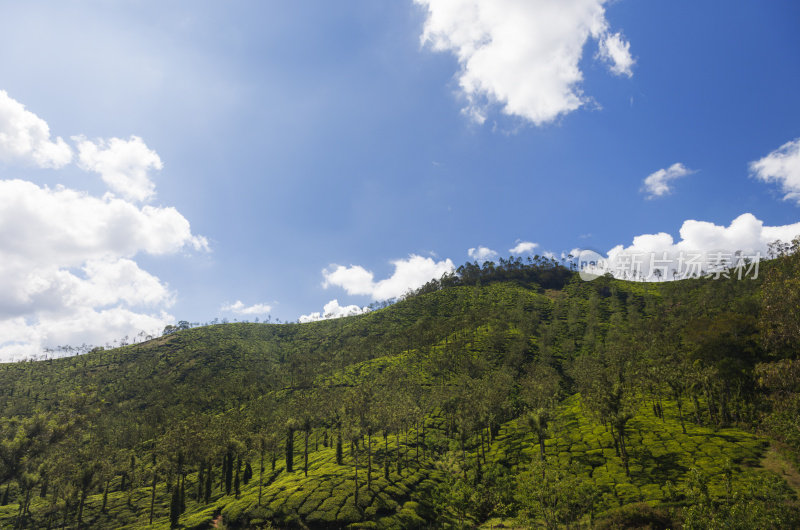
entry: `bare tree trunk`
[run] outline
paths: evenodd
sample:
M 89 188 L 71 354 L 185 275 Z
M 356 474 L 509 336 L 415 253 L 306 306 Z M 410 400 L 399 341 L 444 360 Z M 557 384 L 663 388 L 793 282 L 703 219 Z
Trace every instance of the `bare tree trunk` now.
M 422 437 L 423 453 L 424 455 L 424 451 L 425 441 L 426 439 L 425 420 L 423 416 L 422 423 Z
M 372 434 L 371 429 L 368 433 L 368 451 L 367 474 L 367 479 L 368 489 L 371 490 L 371 468 L 372 470 L 371 461 L 371 438 Z
M 305 429 L 304 448 L 304 476 L 307 477 L 308 475 L 308 447 L 309 437 L 310 431 Z
M 355 486 L 354 499 L 354 503 L 357 510 L 359 506 L 359 495 L 358 472 L 358 459 L 357 452 L 353 451 L 353 454 L 355 466 L 355 473 L 354 478 Z
M 390 458 L 388 438 L 388 434 L 384 429 L 383 433 L 385 445 L 384 464 L 384 476 L 386 480 L 389 480 L 389 476 Z
M 396 435 L 397 448 L 396 451 L 397 452 L 396 457 L 396 464 L 398 476 L 402 474 L 401 453 L 401 433 L 398 431 Z
M 613 426 L 612 426 L 610 430 L 611 435 L 614 443 L 615 451 L 617 457 L 621 457 L 620 446 L 616 435 Z
M 107 508 L 108 493 L 109 487 L 109 482 L 108 478 L 105 482 L 105 485 L 102 499 L 102 503 L 101 512 L 106 514 Z
M 419 440 L 419 423 L 415 431 L 415 450 L 416 454 L 415 456 L 417 464 L 418 468 L 420 464 L 419 461 L 419 445 L 420 447 Z
M 155 455 L 153 458 L 153 475 L 151 496 L 151 500 L 149 516 L 149 524 L 152 525 L 153 518 L 154 512 L 154 508 L 156 491 L 157 479 L 157 475 L 155 467 Z
M 23 503 L 21 501 L 18 506 L 18 512 L 15 523 L 14 528 L 17 529 L 22 529 L 22 525 Z
M 630 477 L 627 449 L 625 443 L 624 426 L 618 426 L 617 430 L 619 441 L 619 447 L 620 455 L 622 459 L 626 474 L 626 476 Z
M 220 480 L 220 484 L 219 486 L 220 490 L 223 490 L 225 482 L 226 469 L 227 461 L 227 454 L 225 454 L 222 458 L 221 471 Z
M 260 469 L 259 486 L 258 503 L 257 505 L 261 506 L 262 494 L 263 483 L 264 463 L 264 451 L 262 450 L 260 454 Z
M 79 529 L 82 525 L 82 518 L 86 495 L 86 488 L 82 488 L 81 493 L 78 512 L 78 516 L 77 525 Z
M 683 404 L 680 396 L 676 394 L 676 401 L 678 412 L 679 419 L 681 424 L 683 434 L 687 434 L 684 419 L 682 414 L 682 410 Z
M 207 505 L 210 501 L 212 486 L 213 464 L 213 460 L 209 458 L 208 463 L 206 478 L 205 491 L 205 495 L 204 500 Z
M 195 500 L 199 503 L 203 496 L 203 489 L 205 481 L 205 475 L 204 477 L 205 469 L 205 462 L 200 462 L 198 468 L 198 473 L 197 488 L 195 496 Z

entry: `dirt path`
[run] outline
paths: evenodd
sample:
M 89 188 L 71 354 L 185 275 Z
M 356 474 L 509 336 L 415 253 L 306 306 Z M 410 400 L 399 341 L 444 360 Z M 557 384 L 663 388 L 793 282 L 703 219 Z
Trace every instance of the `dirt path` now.
M 773 442 L 766 451 L 760 462 L 760 467 L 773 472 L 777 474 L 783 478 L 795 492 L 800 499 L 800 471 L 787 459 L 783 456 L 778 446 Z

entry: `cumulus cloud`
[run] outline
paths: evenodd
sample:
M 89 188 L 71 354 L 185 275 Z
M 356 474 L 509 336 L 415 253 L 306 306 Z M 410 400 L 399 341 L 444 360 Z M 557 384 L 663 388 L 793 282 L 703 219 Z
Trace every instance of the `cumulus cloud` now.
M 513 255 L 519 255 L 527 253 L 533 253 L 534 249 L 538 247 L 537 243 L 526 241 L 519 241 L 513 248 L 509 249 L 509 253 Z
M 72 151 L 61 137 L 51 139 L 49 125 L 35 114 L 25 109 L 25 106 L 10 97 L 5 90 L 0 90 L 0 161 L 30 165 L 45 168 L 61 168 L 72 161 Z
M 390 277 L 376 282 L 373 273 L 360 266 L 356 265 L 347 267 L 333 264 L 329 269 L 323 270 L 324 281 L 323 288 L 334 286 L 343 288 L 350 295 L 367 295 L 376 300 L 386 300 L 403 296 L 407 291 L 419 288 L 432 279 L 437 279 L 446 273 L 453 271 L 455 267 L 450 259 L 439 261 L 412 254 L 406 259 L 400 259 L 391 262 L 394 267 L 394 272 Z
M 54 265 L 50 266 L 30 262 L 24 267 L 6 264 L 0 265 L 0 319 L 21 316 L 30 316 L 45 311 L 49 316 L 64 315 L 83 307 L 105 307 L 121 303 L 130 306 L 170 306 L 173 301 L 173 295 L 159 279 L 143 270 L 131 259 L 101 259 L 89 260 L 79 269 L 74 271 Z
M 499 256 L 497 252 L 484 246 L 480 246 L 476 248 L 472 248 L 468 249 L 468 256 L 474 260 L 480 262 L 488 261 L 493 259 Z
M 623 75 L 628 77 L 632 77 L 632 67 L 635 62 L 630 53 L 630 43 L 624 40 L 620 32 L 613 34 L 608 34 L 605 38 L 601 40 L 599 45 L 598 56 L 606 60 L 610 65 L 611 72 L 617 75 Z
M 270 313 L 271 309 L 271 306 L 266 304 L 254 304 L 247 307 L 242 301 L 238 300 L 232 304 L 226 304 L 221 307 L 221 311 L 226 312 L 230 312 L 242 315 L 262 315 Z
M 174 303 L 175 295 L 163 281 L 139 267 L 134 258 L 139 254 L 162 255 L 175 253 L 185 249 L 208 250 L 207 239 L 192 233 L 189 221 L 174 208 L 135 205 L 129 199 L 142 200 L 152 195 L 153 188 L 146 172 L 161 167 L 160 158 L 137 137 L 128 141 L 113 139 L 107 143 L 79 140 L 80 166 L 100 173 L 112 189 L 119 192 L 124 199 L 110 194 L 100 197 L 60 186 L 52 188 L 21 179 L 0 180 L 0 360 L 11 360 L 40 353 L 44 348 L 67 344 L 103 344 L 112 340 L 141 332 L 154 335 L 175 319 L 165 311 Z M 57 169 L 69 162 L 72 154 L 61 139 L 50 141 L 48 124 L 0 91 L 0 158 Z
M 367 307 L 360 307 L 357 305 L 340 306 L 337 299 L 333 299 L 324 305 L 322 312 L 314 312 L 307 315 L 303 315 L 298 318 L 300 323 L 304 323 L 356 315 L 366 313 L 371 310 Z
M 206 251 L 209 245 L 204 237 L 192 234 L 189 221 L 172 207 L 137 206 L 121 199 L 110 197 L 98 198 L 85 193 L 61 187 L 55 189 L 21 180 L 2 180 L 0 184 L 0 250 L 5 264 L 22 263 L 48 263 L 66 266 L 77 266 L 89 259 L 111 256 L 131 257 L 140 252 L 156 255 L 173 253 L 186 247 Z
M 750 171 L 754 177 L 765 182 L 775 182 L 781 185 L 784 200 L 793 200 L 800 206 L 800 137 L 784 144 L 764 157 L 750 164 Z
M 669 233 L 644 234 L 634 237 L 630 246 L 618 245 L 608 251 L 607 259 L 597 272 L 610 272 L 619 278 L 655 280 L 678 279 L 721 270 L 743 264 L 746 259 L 755 262 L 768 257 L 768 245 L 776 240 L 789 241 L 800 234 L 800 223 L 778 226 L 766 226 L 751 213 L 745 213 L 734 219 L 729 226 L 717 225 L 707 221 L 686 220 L 679 231 L 680 238 L 677 242 Z
M 9 361 L 40 355 L 44 348 L 65 345 L 79 346 L 83 344 L 94 345 L 104 345 L 128 336 L 130 340 L 138 336 L 158 336 L 165 326 L 176 319 L 165 311 L 146 313 L 119 306 L 99 309 L 88 307 L 81 307 L 67 315 L 40 313 L 35 320 L 19 317 L 0 321 L 0 360 Z
M 0 360 L 12 360 L 37 354 L 47 347 L 88 344 L 100 345 L 125 336 L 133 337 L 141 332 L 146 335 L 156 335 L 175 318 L 162 309 L 173 305 L 174 295 L 163 282 L 140 268 L 130 259 L 88 261 L 77 273 L 55 267 L 36 267 L 29 271 L 2 269 L 0 309 Z
M 579 108 L 587 101 L 579 87 L 584 77 L 579 67 L 585 44 L 590 37 L 599 43 L 598 55 L 610 63 L 611 72 L 622 75 L 631 75 L 632 60 L 629 46 L 620 33 L 610 34 L 604 8 L 605 0 L 414 0 L 428 11 L 420 41 L 438 51 L 450 51 L 456 56 L 461 67 L 458 77 L 459 86 L 468 103 L 464 111 L 480 124 L 486 119 L 488 105 L 501 104 L 503 114 L 522 117 L 538 126 Z
M 666 195 L 672 192 L 671 183 L 677 179 L 696 172 L 686 167 L 681 163 L 676 163 L 665 169 L 661 169 L 649 175 L 644 179 L 641 191 L 645 193 L 648 200 Z
M 160 279 L 143 270 L 131 259 L 110 259 L 88 260 L 81 269 L 86 279 L 75 283 L 77 287 L 74 298 L 70 300 L 74 305 L 107 306 L 122 302 L 130 306 L 171 306 L 174 301 L 174 295 Z
M 175 296 L 161 280 L 140 268 L 133 258 L 138 254 L 163 255 L 177 252 L 185 248 L 203 250 L 209 247 L 204 237 L 193 235 L 188 221 L 174 208 L 138 207 L 121 199 L 110 197 L 99 198 L 70 189 L 41 187 L 31 182 L 19 180 L 0 180 L 0 330 L 0 359 L 39 352 L 42 348 L 78 338 L 78 343 L 95 341 L 103 342 L 142 330 L 154 335 L 173 319 L 164 310 L 172 305 Z
M 323 275 L 324 279 L 323 286 L 326 289 L 331 286 L 338 286 L 344 288 L 348 294 L 355 295 L 371 295 L 375 290 L 374 274 L 362 267 L 357 265 L 352 265 L 348 267 L 337 265 L 332 265 L 333 270 L 323 269 Z
M 155 185 L 152 181 L 149 174 L 150 170 L 159 170 L 164 168 L 160 158 L 156 152 L 148 148 L 140 137 L 132 136 L 127 140 L 112 137 L 109 141 L 103 140 L 90 141 L 80 135 L 72 138 L 76 143 L 79 153 L 79 164 L 81 168 L 98 173 L 109 188 L 128 199 L 139 201 L 144 201 L 151 198 L 155 193 Z

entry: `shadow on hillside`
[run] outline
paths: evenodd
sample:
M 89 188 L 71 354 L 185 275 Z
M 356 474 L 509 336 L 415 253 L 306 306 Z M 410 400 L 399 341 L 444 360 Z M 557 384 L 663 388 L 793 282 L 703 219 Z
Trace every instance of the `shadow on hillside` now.
M 720 438 L 726 441 L 726 442 L 737 443 L 741 440 L 739 437 L 730 434 L 716 432 L 710 433 L 705 435 L 706 438 Z
M 632 463 L 641 465 L 641 471 L 631 472 L 631 479 L 637 479 L 652 483 L 664 483 L 668 480 L 675 482 L 684 474 L 688 472 L 688 468 L 680 463 L 680 455 L 676 453 L 669 453 L 658 456 L 654 456 L 650 450 L 646 447 L 639 447 L 632 456 Z

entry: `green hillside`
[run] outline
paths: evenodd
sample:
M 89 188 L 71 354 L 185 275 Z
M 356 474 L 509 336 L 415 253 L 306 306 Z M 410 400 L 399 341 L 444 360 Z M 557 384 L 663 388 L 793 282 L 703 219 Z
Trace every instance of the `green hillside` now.
M 511 260 L 479 267 L 472 263 L 385 308 L 359 316 L 304 324 L 221 324 L 178 331 L 144 343 L 62 359 L 0 365 L 0 528 L 130 527 L 237 528 L 371 528 L 510 527 L 790 528 L 798 524 L 796 455 L 800 454 L 800 363 L 797 359 L 800 255 L 788 254 L 763 266 L 759 280 L 698 279 L 652 284 L 625 282 L 604 277 L 588 283 L 554 262 Z

